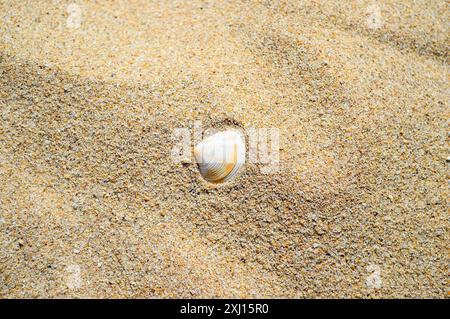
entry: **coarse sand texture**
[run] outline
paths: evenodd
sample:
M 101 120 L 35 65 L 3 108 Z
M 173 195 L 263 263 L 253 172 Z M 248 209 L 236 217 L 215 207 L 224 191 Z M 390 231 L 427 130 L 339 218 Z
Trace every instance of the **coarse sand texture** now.
M 164 1 L 0 0 L 0 298 L 202 298 L 206 297 L 275 298 L 380 298 L 385 297 L 448 298 L 448 163 L 449 75 L 448 52 L 450 11 L 446 0 L 328 1 Z M 174 133 L 181 128 L 193 135 L 198 122 L 206 129 L 275 129 L 279 134 L 279 168 L 268 173 L 260 162 L 246 161 L 234 178 L 222 183 L 207 183 L 192 158 L 173 161 Z

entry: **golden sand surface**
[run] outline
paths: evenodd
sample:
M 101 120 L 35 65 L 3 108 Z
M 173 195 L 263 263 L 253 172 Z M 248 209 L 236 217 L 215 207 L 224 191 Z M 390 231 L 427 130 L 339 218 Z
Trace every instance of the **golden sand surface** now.
M 350 298 L 417 297 L 446 298 L 448 293 L 448 190 L 449 12 L 447 0 L 326 1 L 143 1 L 18 1 L 0 0 L 0 298 L 85 297 L 89 298 L 248 297 L 346 297 Z M 280 130 L 280 171 L 272 174 L 263 173 L 259 163 L 247 163 L 238 177 L 223 185 L 210 185 L 201 178 L 195 163 L 177 163 L 171 160 L 174 128 L 192 128 L 195 120 L 202 121 L 204 127 L 276 128 Z

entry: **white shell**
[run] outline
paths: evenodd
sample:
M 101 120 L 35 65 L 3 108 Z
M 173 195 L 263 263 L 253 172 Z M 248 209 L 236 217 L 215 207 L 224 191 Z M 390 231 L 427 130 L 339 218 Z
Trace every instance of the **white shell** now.
M 235 177 L 239 170 L 245 162 L 245 144 L 243 139 L 238 132 L 231 130 L 221 132 L 217 133 L 205 139 L 194 148 L 194 156 L 198 164 L 201 175 L 208 181 L 214 183 L 219 183 L 227 181 Z

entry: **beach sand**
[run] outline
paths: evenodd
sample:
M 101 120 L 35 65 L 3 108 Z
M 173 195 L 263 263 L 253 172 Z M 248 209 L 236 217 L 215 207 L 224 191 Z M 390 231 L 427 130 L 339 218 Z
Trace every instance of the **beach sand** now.
M 201 298 L 205 297 L 274 298 L 376 298 L 387 297 L 446 298 L 448 294 L 448 191 L 449 11 L 447 1 L 143 1 L 0 1 L 0 298 L 49 298 L 62 297 L 109 298 Z M 212 185 L 202 179 L 194 162 L 178 163 L 171 160 L 175 128 L 188 128 L 191 133 L 197 120 L 205 127 L 276 128 L 280 133 L 280 170 L 267 175 L 260 163 L 247 163 L 239 176 L 226 184 Z

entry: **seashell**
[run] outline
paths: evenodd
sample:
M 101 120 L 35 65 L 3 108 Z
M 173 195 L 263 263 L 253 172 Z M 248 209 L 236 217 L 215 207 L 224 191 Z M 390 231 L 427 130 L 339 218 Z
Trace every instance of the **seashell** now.
M 229 180 L 236 176 L 239 170 L 245 164 L 245 144 L 243 139 L 238 132 L 231 130 L 227 130 L 210 136 L 197 145 L 194 149 L 194 156 L 198 165 L 201 175 L 208 181 L 214 183 L 221 183 Z

